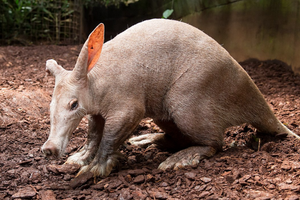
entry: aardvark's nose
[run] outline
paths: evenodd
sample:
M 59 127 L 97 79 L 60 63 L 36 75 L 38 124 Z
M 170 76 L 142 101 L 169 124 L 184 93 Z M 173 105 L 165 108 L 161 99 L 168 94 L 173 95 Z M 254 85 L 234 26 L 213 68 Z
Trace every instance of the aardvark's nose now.
M 57 147 L 49 140 L 47 140 L 44 144 L 41 149 L 42 151 L 46 156 L 47 157 L 55 156 L 56 158 L 59 154 L 59 151 Z

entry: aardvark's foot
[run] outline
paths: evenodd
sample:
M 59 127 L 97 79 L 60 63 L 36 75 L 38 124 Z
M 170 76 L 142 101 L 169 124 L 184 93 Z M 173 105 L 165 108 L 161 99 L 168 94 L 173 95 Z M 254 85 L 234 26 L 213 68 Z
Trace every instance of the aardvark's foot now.
M 88 150 L 85 145 L 80 151 L 75 153 L 69 157 L 65 163 L 66 164 L 77 164 L 82 166 L 86 165 L 90 162 L 92 161 L 94 154 L 93 149 Z
M 116 152 L 112 155 L 108 156 L 108 159 L 102 162 L 97 158 L 95 157 L 93 161 L 88 165 L 83 166 L 80 170 L 76 176 L 77 176 L 83 173 L 91 171 L 94 175 L 94 177 L 99 176 L 108 176 L 111 172 L 114 167 L 118 164 L 118 160 L 123 157 L 121 154 Z
M 186 166 L 195 165 L 199 163 L 202 159 L 213 156 L 216 152 L 216 149 L 212 147 L 206 146 L 194 146 L 182 150 L 174 154 L 169 157 L 163 162 L 160 164 L 158 168 L 163 170 L 170 169 L 177 169 L 182 168 Z
M 149 133 L 151 134 L 146 134 L 130 138 L 129 141 L 132 145 L 144 147 L 149 145 L 154 144 L 158 141 L 162 139 L 164 137 L 164 133 Z

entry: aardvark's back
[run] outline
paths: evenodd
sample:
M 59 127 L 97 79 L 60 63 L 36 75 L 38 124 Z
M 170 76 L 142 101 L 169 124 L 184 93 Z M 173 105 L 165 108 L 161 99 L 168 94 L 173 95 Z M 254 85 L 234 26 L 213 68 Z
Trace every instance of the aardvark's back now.
M 187 24 L 175 21 L 155 19 L 140 23 L 130 28 L 117 36 L 112 40 L 104 44 L 101 56 L 99 60 L 99 66 L 92 72 L 97 74 L 95 80 L 100 76 L 109 79 L 106 83 L 111 85 L 116 84 L 115 88 L 126 92 L 126 95 L 134 91 L 135 95 L 139 94 L 145 98 L 147 102 L 147 111 L 158 115 L 152 117 L 165 118 L 163 111 L 169 91 L 179 79 L 184 82 L 184 87 L 179 90 L 186 90 L 190 93 L 197 91 L 200 96 L 211 92 L 208 84 L 217 84 L 218 89 L 226 87 L 223 81 L 233 82 L 239 72 L 243 76 L 247 76 L 241 67 L 237 65 L 225 49 L 221 47 L 218 43 L 208 36 L 194 27 Z M 217 95 L 218 91 L 213 93 Z M 180 102 L 180 99 L 175 100 Z

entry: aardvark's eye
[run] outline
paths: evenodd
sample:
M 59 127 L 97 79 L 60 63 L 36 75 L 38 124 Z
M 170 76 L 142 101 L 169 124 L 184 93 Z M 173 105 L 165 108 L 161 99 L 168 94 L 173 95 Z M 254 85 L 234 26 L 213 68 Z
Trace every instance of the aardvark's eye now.
M 78 105 L 78 101 L 79 100 L 75 99 L 73 100 L 69 103 L 70 109 L 70 110 L 74 110 L 77 109 Z

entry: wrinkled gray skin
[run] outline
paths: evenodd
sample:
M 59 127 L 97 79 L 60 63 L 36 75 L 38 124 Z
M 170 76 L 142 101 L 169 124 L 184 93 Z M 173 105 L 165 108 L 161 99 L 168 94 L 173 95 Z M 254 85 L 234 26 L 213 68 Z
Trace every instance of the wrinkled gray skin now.
M 53 60 L 47 60 L 47 70 L 55 76 L 55 86 L 50 109 L 51 129 L 49 138 L 41 149 L 47 156 L 62 155 L 72 133 L 78 125 L 84 115 L 89 115 L 89 126 L 87 143 L 81 150 L 68 158 L 67 163 L 79 163 L 82 167 L 80 173 L 90 171 L 96 176 L 103 176 L 108 175 L 116 164 L 119 153 L 118 148 L 130 135 L 144 117 L 151 117 L 165 133 L 141 136 L 130 140 L 133 144 L 142 145 L 153 143 L 169 148 L 176 148 L 180 150 L 171 156 L 159 166 L 160 169 L 177 168 L 198 163 L 203 158 L 213 156 L 222 146 L 224 130 L 228 127 L 245 123 L 251 124 L 261 131 L 275 135 L 281 133 L 287 133 L 299 137 L 284 126 L 274 115 L 256 86 L 239 64 L 214 40 L 199 30 L 187 24 L 177 21 L 161 19 L 155 19 L 142 22 L 130 28 L 104 44 L 100 58 L 92 70 L 88 72 L 87 67 L 87 40 L 82 49 L 73 71 L 66 71 Z

